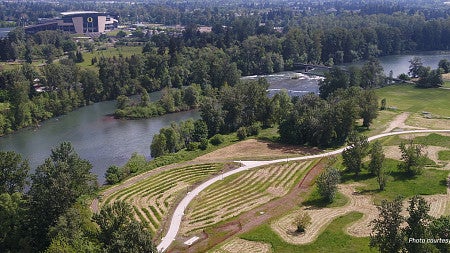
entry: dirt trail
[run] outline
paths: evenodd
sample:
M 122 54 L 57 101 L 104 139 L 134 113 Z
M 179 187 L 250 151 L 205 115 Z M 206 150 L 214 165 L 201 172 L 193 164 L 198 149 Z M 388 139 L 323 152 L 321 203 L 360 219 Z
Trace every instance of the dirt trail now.
M 408 112 L 404 112 L 393 119 L 390 123 L 386 130 L 382 132 L 385 133 L 391 132 L 394 130 L 398 128 L 403 130 L 406 129 L 425 129 L 423 128 L 415 127 L 407 125 L 405 123 L 410 114 Z

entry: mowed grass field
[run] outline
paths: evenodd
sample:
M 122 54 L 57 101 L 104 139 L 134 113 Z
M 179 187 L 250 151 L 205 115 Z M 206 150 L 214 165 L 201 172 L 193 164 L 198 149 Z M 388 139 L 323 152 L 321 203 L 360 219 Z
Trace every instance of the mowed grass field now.
M 211 226 L 230 219 L 246 211 L 250 210 L 275 198 L 284 196 L 303 178 L 306 173 L 316 162 L 314 161 L 303 161 L 301 162 L 291 162 L 267 166 L 250 170 L 226 178 L 214 184 L 201 193 L 190 205 L 186 213 L 186 217 L 182 225 L 182 233 L 188 234 Z
M 395 107 L 399 110 L 415 113 L 429 112 L 434 115 L 438 115 L 444 117 L 450 117 L 450 89 L 436 88 L 425 89 L 417 88 L 412 85 L 400 84 L 377 89 L 376 92 L 380 100 L 386 98 L 388 108 L 389 107 Z
M 272 246 L 272 252 L 281 253 L 304 252 L 309 252 L 313 253 L 322 252 L 341 252 L 345 253 L 358 252 L 377 252 L 377 250 L 369 247 L 369 238 L 356 238 L 344 233 L 343 229 L 347 226 L 361 218 L 363 215 L 357 212 L 353 212 L 337 218 L 327 227 L 325 231 L 320 234 L 316 241 L 310 244 L 302 245 L 294 245 L 284 242 L 279 235 L 272 231 L 270 225 L 266 224 L 262 225 L 247 233 L 240 236 L 243 239 L 253 241 L 268 243 Z
M 91 64 L 92 58 L 96 57 L 98 61 L 101 57 L 111 58 L 110 57 L 116 56 L 114 57 L 119 57 L 120 55 L 124 57 L 129 57 L 133 55 L 137 55 L 142 54 L 142 46 L 118 46 L 116 47 L 109 47 L 103 50 L 96 50 L 92 52 L 83 52 L 83 57 L 84 61 L 80 63 L 76 64 L 79 66 L 85 68 L 96 68 L 96 66 Z
M 130 203 L 133 207 L 134 212 L 132 215 L 138 220 L 144 223 L 151 232 L 155 234 L 161 227 L 164 220 L 173 206 L 178 200 L 180 196 L 184 196 L 191 186 L 211 176 L 220 172 L 223 168 L 224 164 L 201 164 L 172 169 L 158 173 L 143 180 L 131 186 L 115 192 L 102 200 L 101 205 L 109 204 L 119 200 Z

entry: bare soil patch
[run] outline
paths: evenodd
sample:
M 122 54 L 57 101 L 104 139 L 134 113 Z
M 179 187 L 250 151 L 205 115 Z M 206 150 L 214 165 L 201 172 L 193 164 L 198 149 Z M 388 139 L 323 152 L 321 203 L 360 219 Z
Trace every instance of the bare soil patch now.
M 212 152 L 194 159 L 193 161 L 203 163 L 223 161 L 232 161 L 249 159 L 254 160 L 261 160 L 281 158 L 302 155 L 308 155 L 321 153 L 320 149 L 286 145 L 253 139 L 249 139 Z
M 408 118 L 410 114 L 407 112 L 405 112 L 395 117 L 389 124 L 387 128 L 383 133 L 387 133 L 396 130 L 415 129 L 423 129 L 425 128 L 414 126 L 410 126 L 405 124 L 405 123 Z
M 271 249 L 271 245 L 266 243 L 250 241 L 238 238 L 236 238 L 232 240 L 223 245 L 220 249 L 212 252 L 213 253 L 244 253 L 242 252 L 249 253 L 268 253 L 272 251 Z

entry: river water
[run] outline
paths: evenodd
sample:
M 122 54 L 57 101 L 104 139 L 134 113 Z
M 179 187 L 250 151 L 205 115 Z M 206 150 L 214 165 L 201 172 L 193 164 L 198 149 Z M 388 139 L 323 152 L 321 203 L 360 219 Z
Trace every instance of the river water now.
M 36 129 L 27 129 L 0 138 L 0 150 L 12 150 L 18 152 L 28 159 L 33 170 L 50 156 L 50 150 L 64 141 L 70 141 L 79 155 L 93 164 L 93 173 L 97 175 L 100 183 L 104 183 L 104 173 L 111 164 L 122 165 L 131 157 L 132 152 L 137 152 L 150 158 L 150 145 L 154 135 L 162 128 L 168 126 L 173 122 L 179 122 L 191 118 L 195 119 L 201 117 L 197 111 L 180 112 L 144 120 L 129 120 L 115 119 L 108 115 L 114 112 L 116 106 L 114 101 L 106 101 L 87 106 L 76 110 L 65 115 L 42 122 L 40 127 Z M 150 95 L 153 101 L 159 95 L 154 93 Z
M 150 159 L 150 146 L 153 136 L 162 128 L 168 126 L 172 122 L 179 122 L 191 118 L 201 118 L 198 111 L 181 112 L 143 120 L 119 120 L 107 115 L 113 113 L 115 109 L 115 101 L 107 101 L 84 107 L 66 115 L 43 122 L 39 128 L 23 130 L 11 135 L 0 137 L 0 150 L 13 150 L 21 154 L 28 159 L 33 170 L 45 160 L 50 154 L 50 149 L 65 141 L 70 141 L 79 155 L 93 164 L 93 171 L 98 177 L 100 183 L 104 183 L 104 173 L 111 164 L 123 165 L 135 151 Z M 282 89 L 286 89 L 292 97 L 311 92 L 318 92 L 319 77 L 303 75 L 293 72 L 283 72 L 274 75 L 245 77 L 242 79 L 255 79 L 261 77 L 266 77 L 270 83 L 269 92 L 270 96 Z M 408 73 L 409 60 L 415 56 L 421 57 L 425 65 L 436 69 L 438 61 L 444 58 L 450 60 L 450 52 L 438 52 L 410 55 L 381 57 L 380 61 L 387 75 L 391 69 L 396 77 L 399 73 Z M 151 100 L 155 101 L 160 97 L 160 93 L 151 93 Z

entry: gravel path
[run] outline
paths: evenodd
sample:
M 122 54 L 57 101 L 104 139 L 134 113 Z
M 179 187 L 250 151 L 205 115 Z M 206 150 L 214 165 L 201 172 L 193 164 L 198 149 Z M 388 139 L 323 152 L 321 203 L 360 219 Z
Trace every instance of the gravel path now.
M 240 161 L 243 166 L 215 177 L 201 184 L 186 195 L 178 205 L 172 217 L 169 229 L 166 234 L 162 239 L 161 243 L 157 247 L 158 251 L 164 252 L 172 243 L 175 239 L 178 233 L 184 212 L 191 201 L 202 191 L 211 185 L 220 180 L 231 175 L 257 167 L 282 162 L 286 162 L 287 159 L 278 159 L 279 160 L 265 161 Z M 429 133 L 450 132 L 450 128 L 449 130 L 415 130 L 385 133 L 374 136 L 368 138 L 369 141 L 389 136 L 404 134 L 425 133 Z M 315 155 L 304 156 L 288 159 L 290 161 L 297 160 L 304 160 L 320 158 L 335 155 L 341 153 L 346 147 L 329 152 Z

